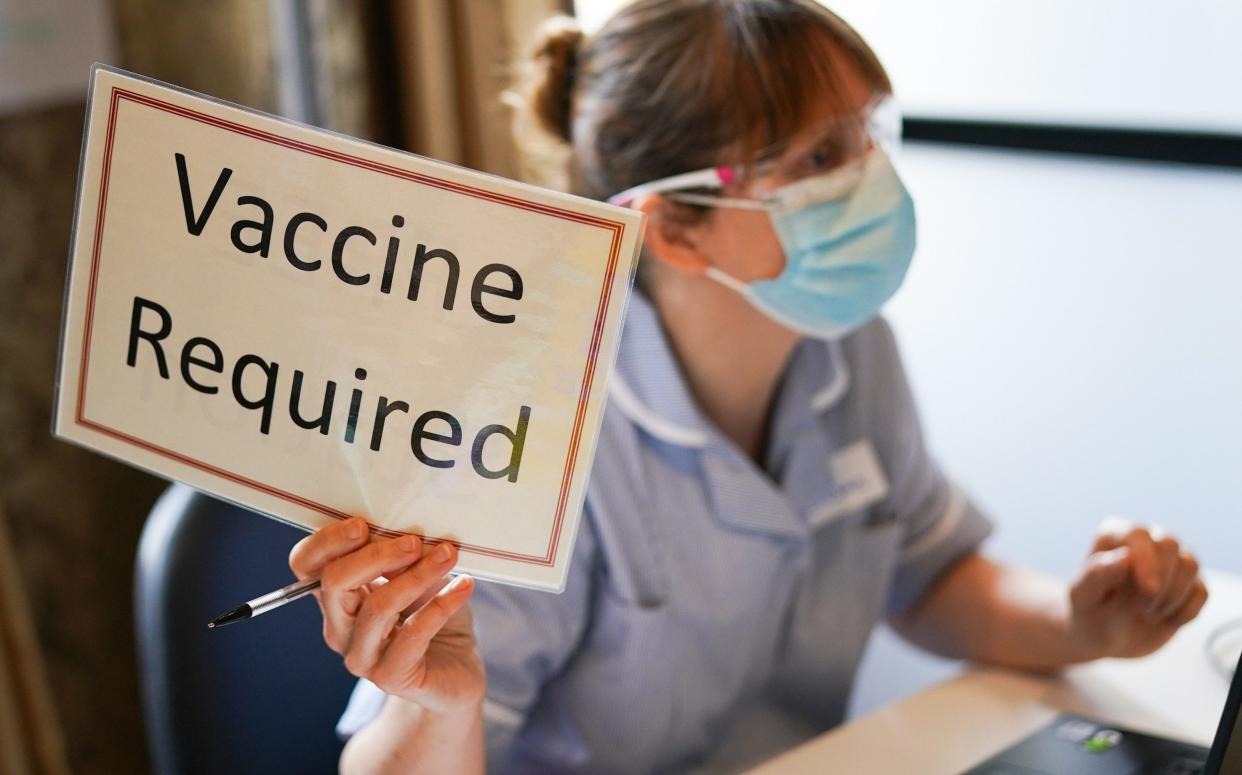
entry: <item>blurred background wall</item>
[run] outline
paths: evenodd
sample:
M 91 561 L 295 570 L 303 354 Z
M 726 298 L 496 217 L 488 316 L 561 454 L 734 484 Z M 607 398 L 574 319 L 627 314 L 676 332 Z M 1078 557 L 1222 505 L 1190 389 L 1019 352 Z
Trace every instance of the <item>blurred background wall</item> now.
M 844 0 L 829 4 L 860 30 L 890 69 L 908 120 L 899 167 L 920 206 L 920 249 L 908 281 L 890 308 L 933 449 L 998 521 L 992 551 L 1063 576 L 1073 571 L 1099 518 L 1112 511 L 1163 523 L 1201 552 L 1206 565 L 1242 573 L 1242 408 L 1242 307 L 1235 298 L 1242 281 L 1242 103 L 1239 5 L 1204 0 L 1172 5 L 1060 0 L 1023 8 L 974 1 Z M 0 0 L 0 521 L 0 772 L 142 773 L 148 770 L 133 637 L 132 572 L 137 535 L 164 482 L 51 439 L 48 427 L 88 64 L 98 59 L 213 96 L 452 162 L 514 177 L 531 173 L 512 145 L 501 93 L 516 75 L 511 63 L 542 18 L 571 8 L 568 0 Z M 882 631 L 872 649 L 853 706 L 860 713 L 957 668 L 912 654 Z M 621 0 L 578 0 L 576 11 L 590 30 Z

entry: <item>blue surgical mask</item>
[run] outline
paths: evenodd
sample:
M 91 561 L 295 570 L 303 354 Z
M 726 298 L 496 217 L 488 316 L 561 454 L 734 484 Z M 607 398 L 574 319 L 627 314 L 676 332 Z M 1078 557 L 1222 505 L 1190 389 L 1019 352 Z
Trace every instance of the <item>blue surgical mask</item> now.
M 612 196 L 609 202 L 630 206 L 644 195 L 660 193 L 673 200 L 714 207 L 729 207 L 768 211 L 786 258 L 786 266 L 776 278 L 744 282 L 712 266 L 706 270 L 707 276 L 739 292 L 768 317 L 804 335 L 826 339 L 840 338 L 873 318 L 902 284 L 915 249 L 916 221 L 913 200 L 897 174 L 885 149 L 895 147 L 900 134 L 900 117 L 892 101 L 881 102 L 868 119 L 872 141 L 866 150 L 842 166 L 790 183 L 757 200 L 688 192 L 684 189 L 725 187 L 738 178 L 732 167 L 707 168 L 647 183 Z
M 896 173 L 887 154 L 877 147 L 855 162 L 855 170 L 836 170 L 786 186 L 763 200 L 785 254 L 787 264 L 777 278 L 743 282 L 712 266 L 705 270 L 708 276 L 740 293 L 770 318 L 804 335 L 826 339 L 839 338 L 872 319 L 901 286 L 916 245 L 916 220 L 912 198 Z M 737 200 L 716 199 L 715 206 L 736 206 Z

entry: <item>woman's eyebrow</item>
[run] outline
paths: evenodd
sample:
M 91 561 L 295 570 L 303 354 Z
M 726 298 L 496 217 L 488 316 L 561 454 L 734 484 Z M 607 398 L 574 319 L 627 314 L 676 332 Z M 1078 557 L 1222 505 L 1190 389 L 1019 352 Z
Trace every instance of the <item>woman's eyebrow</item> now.
M 791 144 L 777 161 L 781 164 L 794 163 L 799 161 L 809 153 L 814 151 L 828 142 L 838 142 L 843 123 L 836 123 L 831 126 L 823 128 L 812 138 L 803 143 L 799 143 L 796 147 Z
M 852 114 L 844 114 L 831 117 L 822 122 L 822 126 L 812 140 L 798 146 L 798 150 L 790 154 L 789 161 L 799 161 L 805 154 L 819 148 L 830 141 L 848 146 L 846 134 L 857 132 L 866 134 L 866 122 L 859 120 Z
M 755 155 L 754 164 L 760 166 L 783 167 L 801 160 L 806 154 L 822 146 L 825 142 L 839 140 L 843 130 L 856 128 L 850 114 L 838 114 L 812 125 L 821 127 L 812 139 L 798 145 L 795 152 L 793 138 L 777 141 L 759 150 Z

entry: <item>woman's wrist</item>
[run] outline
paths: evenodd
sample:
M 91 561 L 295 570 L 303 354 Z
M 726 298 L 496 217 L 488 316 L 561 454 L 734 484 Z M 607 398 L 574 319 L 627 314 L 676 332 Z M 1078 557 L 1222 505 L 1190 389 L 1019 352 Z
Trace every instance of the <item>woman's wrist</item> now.
M 401 726 L 416 725 L 426 725 L 440 727 L 453 727 L 467 725 L 476 719 L 481 719 L 482 711 L 482 698 L 449 705 L 442 707 L 432 708 L 398 696 L 390 695 L 385 703 L 385 707 L 392 705 L 391 713 Z
M 1060 633 L 1059 640 L 1064 644 L 1058 655 L 1065 666 L 1092 661 L 1108 655 L 1080 626 L 1075 616 L 1067 587 L 1059 597 L 1054 615 L 1056 631 Z
M 483 744 L 482 699 L 435 710 L 394 695 L 388 695 L 378 717 L 356 734 L 344 751 L 341 762 L 341 772 L 392 773 L 453 772 L 482 773 L 486 767 Z
M 986 565 L 976 562 L 976 573 L 966 587 L 973 596 L 973 605 L 963 607 L 977 611 L 982 635 L 971 656 L 982 661 L 1020 669 L 1040 671 L 1057 670 L 1070 665 L 1090 661 L 1104 655 L 1098 645 L 1076 620 L 1067 585 L 1061 580 L 1023 568 L 987 561 Z

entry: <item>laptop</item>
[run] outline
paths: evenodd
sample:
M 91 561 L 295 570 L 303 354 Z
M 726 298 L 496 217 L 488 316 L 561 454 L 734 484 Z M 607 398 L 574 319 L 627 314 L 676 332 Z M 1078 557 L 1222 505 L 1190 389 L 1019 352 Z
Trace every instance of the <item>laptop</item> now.
M 1239 727 L 1239 707 L 1242 703 L 1242 657 L 1240 657 L 1211 749 L 1136 732 L 1078 716 L 1063 714 L 1041 729 L 962 775 L 1242 775 L 1242 731 Z

